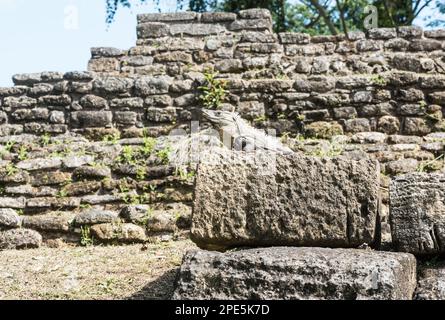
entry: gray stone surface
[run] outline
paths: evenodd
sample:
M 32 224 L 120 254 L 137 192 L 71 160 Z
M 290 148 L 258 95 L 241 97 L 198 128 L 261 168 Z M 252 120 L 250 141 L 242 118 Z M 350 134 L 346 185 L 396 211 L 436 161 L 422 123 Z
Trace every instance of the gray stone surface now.
M 36 231 L 28 229 L 21 228 L 17 229 L 12 229 L 5 231 L 0 231 L 0 250 L 21 249 L 37 248 L 41 246 L 42 240 L 42 236 Z
M 101 179 L 106 178 L 111 176 L 111 172 L 110 168 L 103 166 L 98 166 L 94 167 L 90 166 L 82 166 L 84 167 L 79 167 L 75 169 L 73 173 L 73 177 L 80 180 L 83 179 L 87 178 L 94 179 Z
M 444 174 L 411 173 L 406 175 L 396 177 L 391 181 L 390 190 L 390 218 L 393 242 L 398 251 L 409 252 L 418 255 L 444 253 L 445 249 L 445 185 L 444 187 L 445 178 Z
M 257 164 L 252 163 L 252 158 L 247 158 L 251 163 L 244 161 L 239 153 L 232 153 L 234 159 L 225 159 L 218 164 L 204 163 L 199 166 L 196 180 L 192 232 L 192 239 L 201 247 L 233 247 L 245 245 L 261 246 L 268 245 L 320 246 L 341 247 L 355 247 L 365 243 L 374 243 L 380 199 L 379 194 L 379 166 L 377 162 L 368 159 L 352 160 L 342 157 L 330 159 L 304 156 L 299 154 L 284 156 L 268 153 L 256 153 L 262 156 L 265 162 L 258 158 Z
M 70 212 L 50 212 L 43 215 L 39 215 L 27 216 L 23 217 L 23 227 L 35 230 L 43 231 L 62 232 L 67 232 L 70 230 L 71 224 L 74 218 L 75 214 Z
M 7 208 L 3 208 L 1 209 L 0 210 L 0 229 L 1 227 L 14 228 L 19 227 L 21 224 L 21 219 L 20 217 L 15 210 Z
M 164 13 L 158 13 L 138 14 L 137 17 L 138 23 L 153 22 L 169 22 L 188 21 L 192 21 L 197 19 L 199 15 L 195 12 L 191 12 L 186 12 Z
M 117 241 L 129 243 L 136 243 L 143 242 L 147 240 L 146 233 L 145 229 L 139 226 L 132 224 L 128 223 L 118 224 L 111 224 L 98 224 L 91 227 L 91 233 L 94 239 L 104 242 Z
M 170 26 L 170 33 L 175 36 L 181 35 L 196 36 L 205 36 L 223 33 L 227 30 L 224 26 L 217 24 L 212 24 L 202 23 L 204 24 L 197 23 L 192 24 L 175 24 Z
M 57 169 L 61 167 L 62 163 L 61 159 L 59 158 L 38 158 L 36 159 L 23 160 L 17 164 L 17 168 L 30 171 L 38 170 L 53 169 Z
M 78 214 L 74 219 L 74 223 L 78 226 L 84 225 L 88 225 L 106 223 L 114 222 L 118 220 L 118 213 L 114 211 L 106 210 L 94 209 L 90 209 Z
M 164 76 L 159 77 L 142 77 L 136 80 L 135 85 L 135 89 L 138 94 L 143 96 L 168 93 L 169 87 L 171 83 L 171 78 Z
M 327 299 L 331 300 L 348 299 L 412 299 L 416 284 L 416 261 L 413 255 L 401 253 L 378 252 L 370 250 L 293 247 L 272 247 L 268 248 L 243 250 L 227 253 L 200 251 L 189 251 L 184 258 L 173 299 L 297 299 Z
M 442 263 L 430 265 L 426 265 L 424 264 L 419 266 L 418 279 L 415 297 L 416 300 L 445 300 L 445 266 L 442 261 Z

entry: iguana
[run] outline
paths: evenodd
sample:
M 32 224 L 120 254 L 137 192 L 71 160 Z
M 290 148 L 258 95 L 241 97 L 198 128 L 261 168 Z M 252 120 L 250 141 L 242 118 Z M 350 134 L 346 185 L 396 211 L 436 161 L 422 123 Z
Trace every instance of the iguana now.
M 284 154 L 290 154 L 294 152 L 291 149 L 285 146 L 275 137 L 268 135 L 262 131 L 253 127 L 237 113 L 233 112 L 218 110 L 212 110 L 207 109 L 202 110 L 203 118 L 207 120 L 218 130 L 221 141 L 225 142 L 227 136 L 231 136 L 231 144 L 235 150 L 249 151 L 260 150 L 266 150 Z

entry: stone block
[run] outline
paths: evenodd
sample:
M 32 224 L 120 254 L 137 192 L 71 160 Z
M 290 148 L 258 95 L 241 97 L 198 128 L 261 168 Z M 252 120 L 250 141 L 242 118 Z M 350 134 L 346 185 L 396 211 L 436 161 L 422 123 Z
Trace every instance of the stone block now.
M 243 159 L 235 153 L 232 158 L 213 164 L 201 164 L 198 169 L 195 190 L 195 198 L 191 236 L 198 245 L 204 247 L 268 246 L 275 245 L 348 247 L 356 247 L 364 243 L 373 244 L 376 240 L 375 234 L 377 229 L 380 199 L 379 182 L 380 172 L 378 162 L 367 159 L 355 160 L 339 157 L 333 159 L 310 157 L 298 154 L 286 156 L 261 153 L 257 155 L 269 160 L 267 169 L 262 163 L 251 158 Z
M 272 247 L 270 248 L 252 249 L 226 253 L 199 251 L 191 251 L 186 254 L 181 267 L 173 299 L 193 299 L 197 300 L 218 299 L 261 300 L 266 299 L 329 300 L 363 300 L 367 299 L 382 300 L 411 300 L 416 286 L 416 259 L 410 254 L 402 253 L 380 252 L 366 250 L 295 247 Z

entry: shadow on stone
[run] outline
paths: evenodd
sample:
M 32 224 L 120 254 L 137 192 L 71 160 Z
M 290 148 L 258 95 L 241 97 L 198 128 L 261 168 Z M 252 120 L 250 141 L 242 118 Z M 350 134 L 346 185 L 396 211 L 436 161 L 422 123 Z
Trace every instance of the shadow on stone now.
M 179 271 L 179 267 L 167 271 L 160 276 L 155 280 L 148 283 L 140 290 L 134 293 L 126 299 L 130 300 L 170 300 L 173 296 L 175 281 Z

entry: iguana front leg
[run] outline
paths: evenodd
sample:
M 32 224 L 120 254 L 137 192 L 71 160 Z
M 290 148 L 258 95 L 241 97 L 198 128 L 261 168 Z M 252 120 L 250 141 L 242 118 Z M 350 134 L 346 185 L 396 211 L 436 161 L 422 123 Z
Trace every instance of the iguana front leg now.
M 247 136 L 240 135 L 236 137 L 235 136 L 233 143 L 234 150 L 238 151 L 242 151 L 249 152 L 255 151 L 255 139 L 251 137 Z

